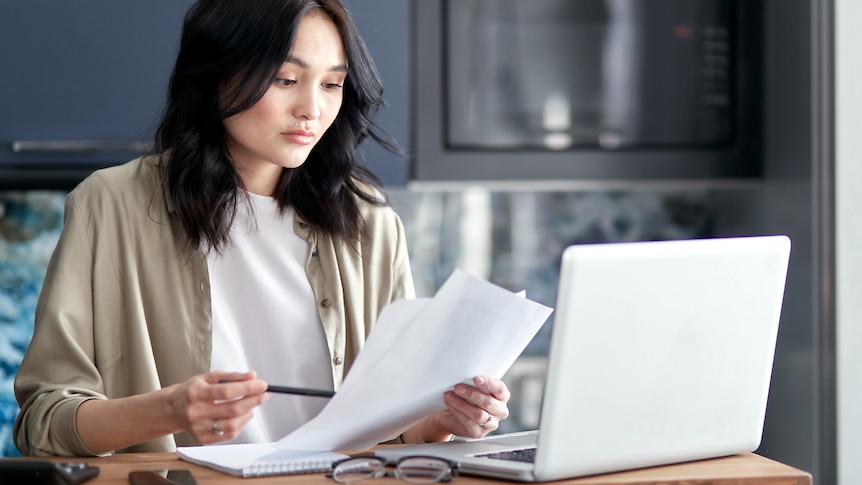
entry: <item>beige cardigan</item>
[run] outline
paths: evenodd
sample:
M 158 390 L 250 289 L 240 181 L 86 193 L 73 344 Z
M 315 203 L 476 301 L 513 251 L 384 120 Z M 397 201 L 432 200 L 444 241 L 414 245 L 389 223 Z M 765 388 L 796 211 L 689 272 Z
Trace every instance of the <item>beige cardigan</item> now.
M 94 173 L 67 196 L 63 231 L 50 262 L 36 311 L 34 335 L 15 379 L 15 393 L 21 409 L 14 428 L 15 441 L 23 455 L 91 456 L 76 433 L 74 416 L 77 406 L 85 400 L 123 397 L 153 391 L 210 370 L 211 348 L 211 306 L 206 255 L 199 251 L 190 258 L 184 250 L 187 238 L 160 187 L 156 157 L 147 157 Z M 311 244 L 306 267 L 330 350 L 333 381 L 337 389 L 373 325 L 380 310 L 391 301 L 415 296 L 402 223 L 392 208 L 381 208 L 359 201 L 369 235 L 358 247 L 346 247 L 297 218 L 295 232 Z M 178 433 L 118 451 L 173 451 L 177 445 L 194 444 L 190 434 Z

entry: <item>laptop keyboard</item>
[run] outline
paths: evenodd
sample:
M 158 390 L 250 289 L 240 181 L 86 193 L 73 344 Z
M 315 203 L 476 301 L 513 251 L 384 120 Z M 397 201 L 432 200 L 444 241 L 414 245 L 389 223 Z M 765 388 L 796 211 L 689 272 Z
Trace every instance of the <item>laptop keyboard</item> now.
M 536 447 L 523 449 L 506 451 L 475 455 L 475 456 L 512 461 L 516 461 L 529 463 L 533 463 L 535 460 Z

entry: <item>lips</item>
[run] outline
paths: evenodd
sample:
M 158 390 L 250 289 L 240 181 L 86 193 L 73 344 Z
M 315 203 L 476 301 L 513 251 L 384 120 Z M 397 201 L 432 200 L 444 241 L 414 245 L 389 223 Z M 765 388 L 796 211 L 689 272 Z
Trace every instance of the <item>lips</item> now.
M 312 143 L 314 139 L 314 132 L 307 131 L 303 130 L 292 130 L 283 134 L 290 142 L 302 145 L 307 145 Z

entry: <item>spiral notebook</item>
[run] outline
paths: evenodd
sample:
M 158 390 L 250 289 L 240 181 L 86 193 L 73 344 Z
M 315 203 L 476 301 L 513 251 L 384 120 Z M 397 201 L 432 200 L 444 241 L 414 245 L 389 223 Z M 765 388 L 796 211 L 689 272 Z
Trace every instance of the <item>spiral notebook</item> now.
M 180 458 L 188 462 L 214 469 L 224 473 L 245 478 L 250 477 L 309 473 L 329 471 L 333 462 L 346 458 L 348 455 L 325 451 L 308 451 L 276 448 L 275 443 L 261 443 L 259 444 L 237 444 L 187 447 L 180 447 L 176 450 Z

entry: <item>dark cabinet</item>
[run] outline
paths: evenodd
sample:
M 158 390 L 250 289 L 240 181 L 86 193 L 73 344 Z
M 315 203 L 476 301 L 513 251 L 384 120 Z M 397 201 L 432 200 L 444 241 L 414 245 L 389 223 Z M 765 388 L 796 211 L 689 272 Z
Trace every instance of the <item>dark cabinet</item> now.
M 162 109 L 169 75 L 175 56 L 183 16 L 192 0 L 149 0 L 145 2 L 126 0 L 28 0 L 0 3 L 0 33 L 4 40 L 0 45 L 0 157 L 0 189 L 41 188 L 59 188 L 73 185 L 94 168 L 123 162 L 136 156 L 146 147 Z
M 175 58 L 183 17 L 193 0 L 30 0 L 0 2 L 0 121 L 0 189 L 71 188 L 95 168 L 124 162 L 138 156 L 151 140 L 163 106 L 169 76 Z M 347 0 L 348 5 L 380 68 L 390 105 L 377 119 L 401 144 L 407 143 L 408 77 L 408 6 L 403 0 Z M 406 182 L 407 162 L 369 143 L 364 154 L 370 168 L 389 185 Z

